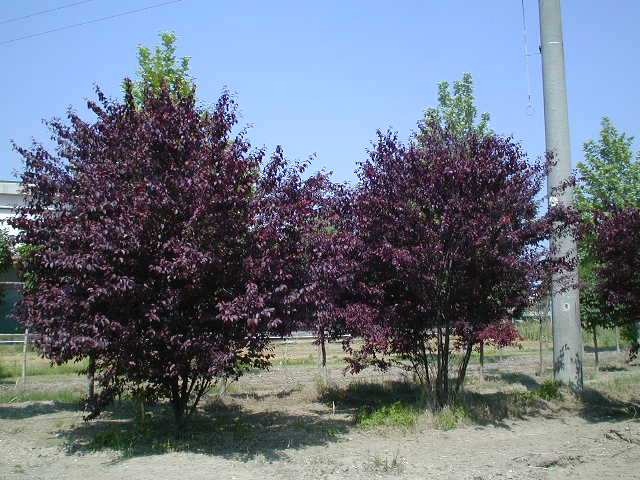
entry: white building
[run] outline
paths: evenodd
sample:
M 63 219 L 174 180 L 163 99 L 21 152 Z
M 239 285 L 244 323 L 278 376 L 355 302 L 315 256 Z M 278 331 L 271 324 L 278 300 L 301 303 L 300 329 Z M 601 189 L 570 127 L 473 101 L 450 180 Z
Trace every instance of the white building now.
M 17 233 L 6 221 L 13 216 L 15 207 L 21 205 L 24 201 L 25 197 L 21 190 L 20 183 L 16 181 L 12 181 L 0 180 L 0 227 L 11 235 L 15 235 Z
M 11 227 L 6 221 L 15 214 L 15 208 L 24 202 L 25 196 L 21 191 L 20 183 L 16 181 L 0 181 L 0 228 L 13 236 L 17 234 L 16 230 Z M 8 287 L 4 286 L 4 292 L 0 306 L 0 333 L 13 333 L 21 331 L 21 327 L 16 323 L 11 314 L 16 301 L 20 298 L 20 292 L 18 288 L 12 286 Z M 18 280 L 14 268 L 0 273 L 0 281 L 13 282 Z

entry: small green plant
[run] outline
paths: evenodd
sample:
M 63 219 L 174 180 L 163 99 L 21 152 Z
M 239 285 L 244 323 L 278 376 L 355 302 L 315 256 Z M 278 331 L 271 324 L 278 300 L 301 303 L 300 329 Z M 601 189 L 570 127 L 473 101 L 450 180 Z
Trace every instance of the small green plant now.
M 560 383 L 554 380 L 547 379 L 549 380 L 545 380 L 541 386 L 533 390 L 533 394 L 537 397 L 546 401 L 557 400 L 561 399 L 562 397 L 560 389 Z
M 93 450 L 97 451 L 107 449 L 118 451 L 126 452 L 131 450 L 135 442 L 134 438 L 128 430 L 122 429 L 110 429 L 107 430 L 96 432 L 93 438 L 88 446 L 90 450 Z
M 433 414 L 433 423 L 434 427 L 440 430 L 450 430 L 455 428 L 464 422 L 469 416 L 466 408 L 462 405 L 446 406 Z
M 364 470 L 374 473 L 392 473 L 399 475 L 403 473 L 405 469 L 405 464 L 398 451 L 396 451 L 393 457 L 390 460 L 385 454 L 384 458 L 379 455 L 374 455 L 369 462 L 364 464 Z
M 417 406 L 398 401 L 392 404 L 375 407 L 362 407 L 357 411 L 355 420 L 357 424 L 365 428 L 382 427 L 402 427 L 406 428 L 413 427 L 416 423 L 421 412 Z

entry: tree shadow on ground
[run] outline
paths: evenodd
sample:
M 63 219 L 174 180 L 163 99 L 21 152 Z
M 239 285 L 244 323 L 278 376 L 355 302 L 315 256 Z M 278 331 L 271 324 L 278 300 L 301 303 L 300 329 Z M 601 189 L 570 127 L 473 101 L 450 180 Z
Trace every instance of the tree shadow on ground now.
M 525 420 L 530 417 L 543 416 L 549 414 L 549 407 L 543 400 L 526 391 L 511 391 L 509 392 L 494 392 L 488 393 L 466 392 L 462 395 L 460 402 L 464 409 L 466 417 L 472 424 L 480 426 L 491 426 L 511 429 L 506 420 Z
M 273 392 L 263 393 L 252 392 L 246 393 L 228 393 L 227 396 L 231 398 L 238 399 L 245 399 L 250 398 L 257 401 L 260 401 L 272 398 L 282 399 L 290 396 L 301 391 L 303 387 L 300 385 L 298 386 Z
M 336 417 L 329 418 L 316 415 L 294 414 L 277 411 L 254 412 L 246 410 L 236 404 L 229 404 L 218 401 L 207 405 L 194 416 L 183 430 L 176 431 L 172 417 L 164 406 L 156 406 L 148 411 L 144 422 L 116 414 L 80 425 L 72 429 L 58 432 L 65 439 L 65 447 L 69 453 L 114 450 L 120 454 L 118 461 L 126 458 L 159 454 L 170 452 L 184 452 L 217 455 L 246 461 L 261 455 L 268 460 L 275 460 L 286 457 L 286 450 L 315 445 L 322 445 L 339 440 L 340 434 L 345 433 L 352 422 Z
M 0 419 L 17 420 L 30 418 L 42 415 L 46 415 L 64 411 L 78 411 L 80 405 L 76 402 L 39 401 L 25 402 L 13 404 L 6 404 L 0 407 Z
M 343 411 L 355 412 L 360 408 L 373 408 L 391 405 L 398 402 L 404 403 L 408 405 L 421 406 L 426 404 L 424 389 L 417 384 L 405 381 L 388 381 L 383 383 L 371 382 L 352 382 L 343 388 L 331 385 L 325 387 L 320 391 L 319 401 L 329 406 L 335 406 Z
M 521 385 L 525 388 L 501 389 L 498 385 L 496 391 L 463 391 L 450 409 L 463 422 L 471 425 L 510 428 L 506 420 L 524 420 L 535 417 L 557 418 L 559 414 L 569 414 L 578 416 L 590 422 L 601 422 L 640 418 L 640 402 L 619 400 L 594 388 L 585 388 L 583 395 L 576 396 L 570 391 L 549 380 L 543 382 L 522 372 L 502 372 L 487 379 L 501 381 L 511 385 Z M 419 385 L 408 382 L 394 381 L 381 383 L 353 383 L 345 387 L 327 387 L 320 395 L 320 401 L 330 407 L 334 406 L 342 411 L 353 414 L 356 419 L 365 410 L 369 412 L 398 404 L 410 409 L 418 409 L 425 413 L 430 413 L 436 421 L 440 412 L 434 407 L 434 403 Z
M 560 412 L 573 413 L 590 422 L 600 422 L 640 418 L 640 402 L 636 400 L 627 401 L 616 398 L 596 388 L 585 386 L 583 392 L 577 395 L 567 390 L 558 392 L 558 398 L 547 398 L 547 400 L 566 400 L 562 402 L 556 402 L 552 405 L 554 412 Z M 535 396 L 544 390 L 544 385 L 535 378 L 520 372 L 502 372 L 497 376 L 502 380 L 511 384 L 515 383 L 523 385 Z M 625 371 L 628 369 L 614 366 L 609 366 L 600 370 L 614 372 Z
M 497 376 L 499 379 L 509 384 L 520 384 L 524 386 L 529 390 L 533 390 L 540 387 L 541 383 L 535 378 L 529 375 L 525 374 L 521 372 L 500 372 Z
M 616 347 L 614 346 L 600 346 L 599 344 L 598 349 L 599 354 L 600 353 L 607 352 L 616 352 Z M 584 344 L 584 352 L 587 353 L 594 353 L 595 349 L 595 347 L 588 345 Z
M 603 372 L 617 372 L 628 371 L 629 369 L 623 366 L 617 365 L 603 365 L 601 366 L 600 367 L 600 371 Z
M 596 389 L 585 387 L 580 399 L 579 412 L 580 416 L 588 421 L 593 423 L 611 421 L 624 421 L 632 419 L 640 420 L 640 403 L 638 400 L 626 401 L 614 398 Z
M 425 413 L 431 413 L 434 418 L 434 423 L 438 424 L 440 415 L 454 416 L 453 423 L 464 421 L 474 424 L 484 426 L 490 425 L 509 429 L 504 420 L 511 418 L 522 418 L 544 407 L 541 403 L 521 392 L 504 392 L 486 393 L 462 392 L 455 403 L 447 412 L 437 409 L 434 402 L 420 385 L 404 381 L 391 381 L 382 383 L 353 383 L 344 388 L 330 387 L 324 390 L 319 398 L 321 402 L 348 412 L 357 417 L 363 410 L 371 411 L 399 404 L 409 409 L 419 410 Z

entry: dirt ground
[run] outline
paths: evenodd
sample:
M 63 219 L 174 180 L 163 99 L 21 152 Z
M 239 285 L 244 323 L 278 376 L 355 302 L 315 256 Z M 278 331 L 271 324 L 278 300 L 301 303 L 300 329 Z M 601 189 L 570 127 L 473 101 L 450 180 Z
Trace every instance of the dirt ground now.
M 75 405 L 48 401 L 0 404 L 0 479 L 150 479 L 154 480 L 177 479 L 367 479 L 371 478 L 487 480 L 492 479 L 640 479 L 640 422 L 634 416 L 636 402 L 611 401 L 593 388 L 592 403 L 570 400 L 546 403 L 524 415 L 491 414 L 466 421 L 455 429 L 445 431 L 434 428 L 426 415 L 415 427 L 364 429 L 354 423 L 354 410 L 348 405 L 328 400 L 318 393 L 318 370 L 312 365 L 278 366 L 277 362 L 270 372 L 248 375 L 232 386 L 222 402 L 210 399 L 197 420 L 199 431 L 187 440 L 174 443 L 170 437 L 148 433 L 129 445 L 127 436 L 120 446 L 116 433 L 131 426 L 131 413 L 126 405 L 99 420 L 85 424 Z M 534 353 L 495 358 L 486 366 L 488 380 L 479 383 L 474 365 L 468 389 L 496 403 L 502 390 L 525 391 L 539 385 L 540 379 L 534 376 L 536 358 Z M 329 380 L 338 390 L 356 382 L 389 382 L 397 378 L 394 373 L 367 372 L 357 377 L 344 376 L 336 354 L 330 356 Z M 587 385 L 606 384 L 638 371 L 638 367 L 625 367 L 615 353 L 604 353 L 605 372 L 587 375 Z M 148 421 L 156 428 L 163 422 L 161 413 L 153 411 Z M 81 384 L 81 380 L 67 375 L 65 381 Z M 630 393 L 637 400 L 638 389 Z M 295 354 L 291 358 L 308 358 Z M 52 379 L 41 379 L 49 385 Z

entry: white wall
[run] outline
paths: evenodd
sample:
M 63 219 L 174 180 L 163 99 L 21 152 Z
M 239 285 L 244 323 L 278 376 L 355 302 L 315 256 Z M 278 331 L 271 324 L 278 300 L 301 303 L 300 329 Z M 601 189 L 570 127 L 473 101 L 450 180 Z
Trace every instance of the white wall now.
M 16 235 L 17 231 L 7 224 L 6 221 L 14 215 L 14 208 L 22 204 L 24 200 L 24 196 L 21 192 L 19 183 L 4 181 L 0 181 L 0 226 L 11 235 Z

